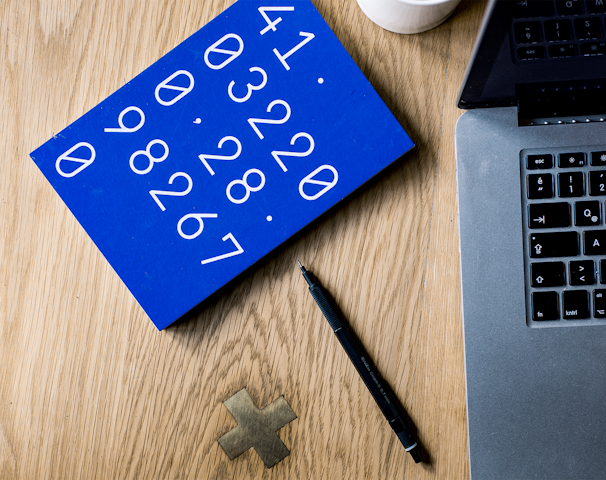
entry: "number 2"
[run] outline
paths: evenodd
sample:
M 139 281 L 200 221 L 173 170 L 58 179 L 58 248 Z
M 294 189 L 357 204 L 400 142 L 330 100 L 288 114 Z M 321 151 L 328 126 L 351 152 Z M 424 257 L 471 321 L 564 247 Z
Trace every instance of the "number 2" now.
M 301 132 L 293 136 L 290 142 L 290 146 L 294 146 L 296 140 L 302 137 L 307 139 L 310 143 L 310 146 L 307 151 L 303 152 L 274 151 L 271 152 L 272 155 L 281 168 L 286 173 L 287 169 L 280 157 L 282 156 L 297 157 L 304 157 L 308 156 L 314 151 L 315 145 L 313 137 L 307 133 Z
M 230 232 L 222 238 L 224 242 L 229 239 L 234 243 L 236 250 L 222 255 L 217 256 L 207 259 L 201 261 L 201 264 L 204 265 L 244 253 L 243 249 L 234 237 L 232 233 Z
M 273 120 L 275 119 L 248 118 L 248 121 L 251 126 L 258 135 L 260 139 L 264 138 L 263 134 L 260 131 L 256 124 L 258 123 L 271 124 L 284 124 L 290 117 L 291 113 L 291 109 L 288 103 L 282 100 L 275 100 L 269 104 L 267 108 L 267 112 L 270 113 L 275 105 L 281 105 L 286 108 L 286 112 L 285 116 L 281 119 Z
M 169 179 L 168 183 L 172 185 L 174 180 L 179 177 L 185 178 L 188 182 L 187 188 L 183 191 L 169 191 L 153 190 L 149 191 L 150 194 L 162 211 L 165 211 L 166 209 L 158 197 L 159 195 L 170 196 L 184 196 L 188 194 L 191 190 L 193 186 L 193 182 L 191 178 L 187 173 L 181 172 L 176 172 Z
M 230 136 L 226 136 L 221 139 L 218 145 L 218 148 L 222 148 L 223 144 L 228 140 L 233 142 L 236 144 L 237 150 L 235 154 L 230 156 L 215 155 L 205 154 L 201 154 L 198 156 L 207 169 L 211 175 L 215 175 L 214 170 L 210 166 L 207 160 L 218 160 L 227 161 L 234 160 L 239 157 L 242 151 L 242 146 L 240 142 L 236 137 Z

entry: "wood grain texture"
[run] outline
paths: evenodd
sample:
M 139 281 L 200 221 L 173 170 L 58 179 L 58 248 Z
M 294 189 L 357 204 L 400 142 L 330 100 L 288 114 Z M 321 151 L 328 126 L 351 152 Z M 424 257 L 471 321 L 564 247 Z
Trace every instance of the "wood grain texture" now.
M 0 261 L 0 478 L 21 479 L 382 478 L 415 479 L 464 479 L 468 476 L 453 133 L 459 112 L 454 104 L 485 3 L 465 0 L 448 22 L 426 33 L 407 36 L 383 31 L 364 16 L 354 0 L 313 0 L 317 8 L 417 145 L 416 149 L 307 230 L 276 251 L 183 322 L 159 333 L 28 156 L 30 152 L 83 114 L 232 4 L 231 0 L 131 0 L 4 0 L 0 6 Z M 432 463 L 415 465 L 399 444 L 311 298 L 295 263 L 298 258 L 323 282 L 414 421 Z M 269 470 L 252 450 L 231 462 L 216 440 L 236 425 L 222 402 L 245 386 L 261 409 L 283 394 L 298 418 L 277 432 L 292 454 Z

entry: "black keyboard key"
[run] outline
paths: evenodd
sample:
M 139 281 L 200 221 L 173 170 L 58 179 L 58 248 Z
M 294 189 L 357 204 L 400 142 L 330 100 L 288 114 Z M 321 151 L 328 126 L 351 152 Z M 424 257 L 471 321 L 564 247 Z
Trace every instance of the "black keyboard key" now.
M 527 176 L 527 195 L 529 199 L 536 199 L 553 198 L 553 178 L 552 174 L 548 174 L 531 174 Z
M 558 166 L 561 168 L 580 167 L 585 166 L 585 157 L 584 153 L 580 152 L 574 153 L 566 153 L 558 155 Z
M 589 296 L 587 290 L 571 290 L 563 292 L 563 317 L 568 320 L 585 319 L 589 317 Z
M 595 271 L 594 262 L 591 260 L 584 260 L 580 261 L 570 261 L 570 272 L 569 281 L 570 285 L 593 285 L 595 282 Z
M 545 57 L 545 51 L 544 47 L 540 46 L 534 46 L 532 47 L 523 47 L 517 49 L 517 56 L 519 60 L 533 60 L 540 59 Z
M 580 48 L 581 50 L 581 54 L 585 56 L 602 55 L 606 54 L 606 42 L 586 42 L 581 44 Z
M 521 44 L 536 43 L 542 41 L 541 28 L 541 23 L 536 21 L 534 22 L 519 22 L 514 24 L 514 35 L 516 43 Z M 596 38 L 594 37 L 586 37 L 589 38 Z
M 591 152 L 591 165 L 594 166 L 606 166 L 606 151 L 601 151 L 597 152 Z
M 602 0 L 586 0 L 586 6 L 588 13 L 594 14 L 605 13 L 606 13 L 606 3 Z
M 594 231 L 587 231 L 583 232 L 584 244 L 584 253 L 587 255 L 606 255 L 606 230 L 596 230 Z
M 582 2 L 581 0 L 556 0 L 556 7 L 558 15 L 579 15 L 583 13 Z
M 600 260 L 599 265 L 600 263 L 600 283 L 605 284 L 606 282 L 606 260 Z
M 512 1 L 512 14 L 514 18 L 524 18 L 547 17 L 554 15 L 553 4 L 551 1 L 539 0 L 516 0 L 514 4 Z
M 564 262 L 546 262 L 542 263 L 531 263 L 531 283 L 532 287 L 548 287 L 561 286 L 565 285 Z
M 540 169 L 549 169 L 553 167 L 553 156 L 550 154 L 545 154 L 541 155 L 527 155 L 527 167 L 529 170 Z
M 574 211 L 575 209 L 575 226 L 595 226 L 600 225 L 601 222 L 600 201 L 582 201 L 580 202 L 575 202 Z
M 603 37 L 602 28 L 602 19 L 599 17 L 591 17 L 589 18 L 575 19 L 574 22 L 575 33 L 577 38 L 582 40 L 591 39 L 597 39 Z
M 545 21 L 544 26 L 546 39 L 551 42 L 560 41 L 568 41 L 572 39 L 572 25 L 570 21 L 562 19 L 563 20 L 559 20 Z
M 558 295 L 556 292 L 532 292 L 532 298 L 533 320 L 537 321 L 550 320 L 559 320 Z
M 591 171 L 589 174 L 589 194 L 592 196 L 601 196 L 606 195 L 606 171 Z
M 562 202 L 556 203 L 540 203 L 530 204 L 528 208 L 529 228 L 551 228 L 566 227 L 570 226 L 570 208 L 568 203 Z
M 550 45 L 548 48 L 548 52 L 550 57 L 557 58 L 572 57 L 577 55 L 577 49 L 576 45 L 572 44 L 559 44 L 557 45 Z
M 558 174 L 559 194 L 560 197 L 579 197 L 584 195 L 584 176 L 583 172 L 571 172 L 569 173 L 562 173 Z
M 543 233 L 534 233 L 530 235 L 530 254 L 531 258 L 548 258 L 553 257 L 576 256 L 579 254 L 578 234 L 574 231 L 567 231 L 565 232 Z
M 606 318 L 606 290 L 602 289 L 597 289 L 593 291 L 594 295 L 594 316 L 597 318 Z

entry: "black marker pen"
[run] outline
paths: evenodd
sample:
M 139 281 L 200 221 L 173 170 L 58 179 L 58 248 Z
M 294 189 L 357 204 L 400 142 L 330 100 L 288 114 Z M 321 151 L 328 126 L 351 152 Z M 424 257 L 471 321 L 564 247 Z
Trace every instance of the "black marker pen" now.
M 402 410 L 390 389 L 385 386 L 382 379 L 366 353 L 350 331 L 343 323 L 331 305 L 318 281 L 298 262 L 303 275 L 309 286 L 309 291 L 327 320 L 332 329 L 387 420 L 406 450 L 410 453 L 416 464 L 423 461 L 419 448 L 410 431 L 411 426 L 406 415 Z

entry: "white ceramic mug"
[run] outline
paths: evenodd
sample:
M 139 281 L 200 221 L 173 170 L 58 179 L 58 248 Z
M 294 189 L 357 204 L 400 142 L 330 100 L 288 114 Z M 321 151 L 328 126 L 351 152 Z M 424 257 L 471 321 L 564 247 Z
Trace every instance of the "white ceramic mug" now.
M 457 6 L 460 0 L 357 0 L 361 9 L 374 23 L 387 30 L 398 33 L 411 34 L 423 32 L 433 28 L 444 22 Z

